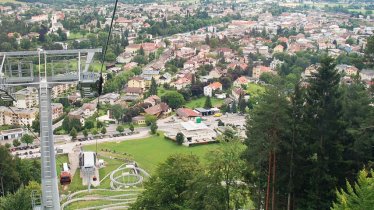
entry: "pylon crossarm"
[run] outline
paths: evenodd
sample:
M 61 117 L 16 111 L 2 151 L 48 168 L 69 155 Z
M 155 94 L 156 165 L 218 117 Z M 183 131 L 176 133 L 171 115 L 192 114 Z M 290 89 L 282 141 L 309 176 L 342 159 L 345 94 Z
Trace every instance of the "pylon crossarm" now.
M 40 50 L 44 53 L 50 55 L 54 55 L 71 54 L 78 54 L 79 52 L 82 53 L 91 53 L 102 52 L 102 50 L 101 48 L 97 48 L 95 49 L 82 49 L 64 50 Z M 8 55 L 9 56 L 30 56 L 34 55 L 35 56 L 39 55 L 39 52 L 41 51 L 18 51 L 16 52 L 0 52 L 0 56 Z

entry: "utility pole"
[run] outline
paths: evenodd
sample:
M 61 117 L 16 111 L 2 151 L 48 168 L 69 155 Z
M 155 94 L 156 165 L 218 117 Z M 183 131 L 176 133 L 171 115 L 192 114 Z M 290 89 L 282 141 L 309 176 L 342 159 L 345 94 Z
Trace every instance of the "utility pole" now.
M 56 169 L 52 122 L 51 97 L 52 86 L 71 84 L 79 84 L 82 93 L 82 97 L 95 97 L 94 88 L 99 78 L 98 74 L 89 71 L 89 67 L 92 62 L 96 52 L 101 52 L 101 49 L 87 49 L 85 50 L 58 50 L 46 51 L 42 50 L 36 51 L 8 52 L 0 52 L 0 97 L 4 100 L 14 100 L 10 91 L 14 86 L 35 86 L 39 91 L 40 138 L 41 158 L 42 201 L 42 206 L 35 207 L 35 209 L 52 210 L 60 210 L 60 202 L 58 186 L 58 179 Z M 64 61 L 68 61 L 68 65 L 61 65 Z M 33 68 L 37 68 L 35 72 Z

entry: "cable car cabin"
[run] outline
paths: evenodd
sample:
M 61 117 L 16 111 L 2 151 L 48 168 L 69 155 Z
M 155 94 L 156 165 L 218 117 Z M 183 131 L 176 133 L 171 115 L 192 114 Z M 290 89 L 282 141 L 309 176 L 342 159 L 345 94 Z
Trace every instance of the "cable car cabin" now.
M 63 163 L 62 167 L 62 171 L 60 175 L 60 182 L 62 185 L 65 184 L 70 184 L 71 180 L 71 176 L 70 169 L 69 165 L 67 163 Z
M 63 185 L 67 185 L 71 183 L 71 176 L 70 172 L 66 171 L 62 171 L 60 175 L 60 184 Z
M 71 183 L 71 176 L 70 169 L 67 163 L 63 163 L 63 166 L 62 171 L 60 175 L 60 184 L 63 185 L 67 185 Z

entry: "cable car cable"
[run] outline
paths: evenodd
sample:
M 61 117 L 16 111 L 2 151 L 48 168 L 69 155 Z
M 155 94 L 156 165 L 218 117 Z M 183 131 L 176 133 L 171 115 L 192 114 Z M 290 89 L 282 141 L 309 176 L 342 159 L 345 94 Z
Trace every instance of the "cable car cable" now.
M 100 97 L 102 93 L 103 89 L 103 69 L 106 56 L 112 32 L 113 26 L 114 21 L 117 9 L 118 1 L 119 0 L 116 0 L 115 3 L 112 15 L 111 23 L 109 29 L 109 31 L 105 46 L 104 47 L 104 51 L 102 55 L 101 65 L 100 74 L 98 85 L 97 90 L 98 88 L 97 110 L 98 113 L 99 111 L 100 105 Z M 98 149 L 97 138 L 96 141 L 96 154 L 98 153 Z

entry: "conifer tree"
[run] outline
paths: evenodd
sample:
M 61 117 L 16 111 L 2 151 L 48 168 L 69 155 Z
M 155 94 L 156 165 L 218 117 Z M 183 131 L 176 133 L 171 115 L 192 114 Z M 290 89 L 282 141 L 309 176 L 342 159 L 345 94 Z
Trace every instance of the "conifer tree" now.
M 231 112 L 233 113 L 237 113 L 237 104 L 235 100 L 234 100 L 232 104 L 231 105 Z
M 207 96 L 205 101 L 204 108 L 208 109 L 212 108 L 212 104 L 210 96 Z
M 305 176 L 304 188 L 306 190 L 308 203 L 300 208 L 315 209 L 329 209 L 331 202 L 335 198 L 334 191 L 337 185 L 339 178 L 344 180 L 344 172 L 342 163 L 343 141 L 341 135 L 344 131 L 344 126 L 341 121 L 342 115 L 341 90 L 339 90 L 340 76 L 335 67 L 336 66 L 333 59 L 329 57 L 323 57 L 321 60 L 321 66 L 309 81 L 310 85 L 306 93 L 306 102 L 305 106 L 306 114 L 306 126 L 308 130 L 305 136 L 307 143 L 310 148 L 307 154 L 305 154 L 308 168 L 309 175 Z
M 268 87 L 265 93 L 259 98 L 259 102 L 250 113 L 251 117 L 247 119 L 247 139 L 244 141 L 247 146 L 244 156 L 248 163 L 250 170 L 248 176 L 256 187 L 252 189 L 252 193 L 256 198 L 257 208 L 261 208 L 262 203 L 266 204 L 262 208 L 266 207 L 266 209 L 276 209 L 277 191 L 276 187 L 278 182 L 277 174 L 279 173 L 281 167 L 285 168 L 284 164 L 278 164 L 279 161 L 286 159 L 287 156 L 280 154 L 281 144 L 289 125 L 288 113 L 288 102 L 281 88 L 272 87 Z
M 238 101 L 238 107 L 241 113 L 245 113 L 245 112 L 247 105 L 247 104 L 244 98 L 243 94 L 241 94 Z
M 154 78 L 152 77 L 150 88 L 148 94 L 148 96 L 157 95 L 157 88 L 158 90 L 157 84 Z

